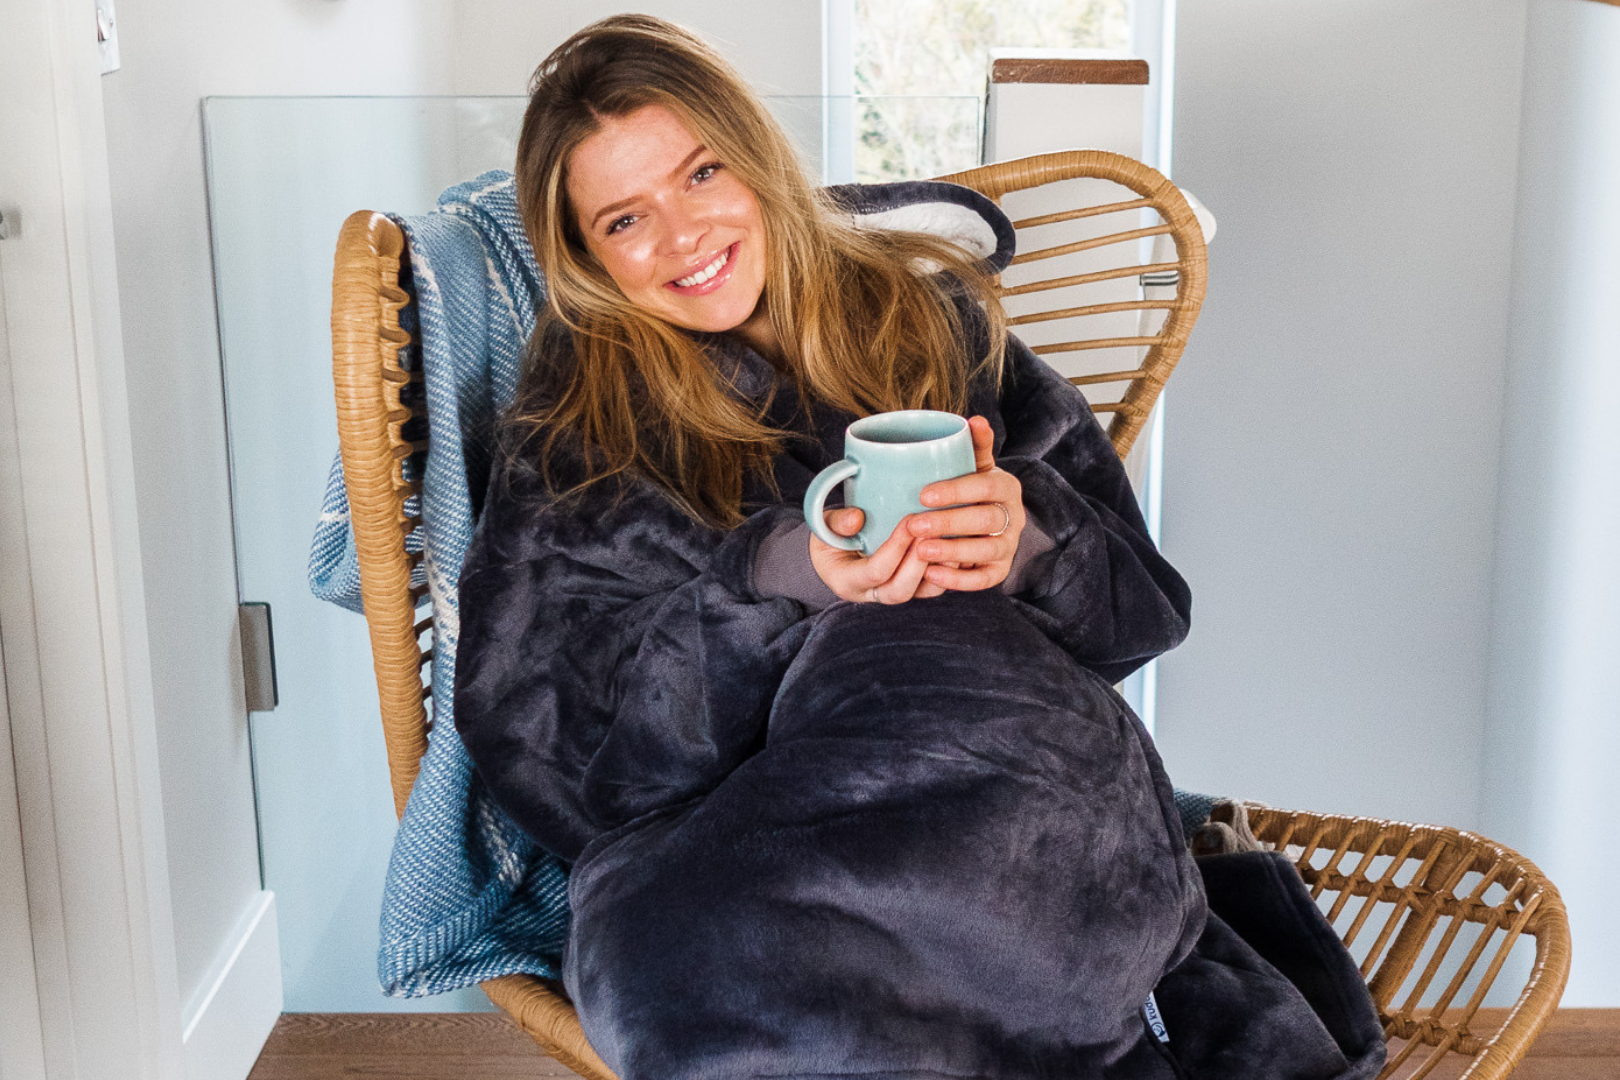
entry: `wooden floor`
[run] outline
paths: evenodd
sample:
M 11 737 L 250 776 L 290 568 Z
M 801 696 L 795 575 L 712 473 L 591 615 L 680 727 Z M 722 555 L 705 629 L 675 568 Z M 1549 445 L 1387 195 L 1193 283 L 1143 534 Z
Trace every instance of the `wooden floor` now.
M 339 1077 L 373 1077 L 406 1080 L 510 1080 L 533 1078 L 575 1078 L 575 1074 L 548 1057 L 502 1013 L 413 1014 L 283 1014 L 248 1080 L 322 1080 Z
M 279 1022 L 248 1080 L 323 1080 L 340 1077 L 374 1077 L 404 1080 L 516 1080 L 520 1078 L 571 1078 L 576 1075 L 546 1057 L 502 1014 L 286 1014 Z M 1620 1009 L 1560 1010 L 1514 1075 L 1516 1080 L 1615 1080 L 1620 1077 Z M 1453 1071 L 1435 1077 L 1458 1075 Z

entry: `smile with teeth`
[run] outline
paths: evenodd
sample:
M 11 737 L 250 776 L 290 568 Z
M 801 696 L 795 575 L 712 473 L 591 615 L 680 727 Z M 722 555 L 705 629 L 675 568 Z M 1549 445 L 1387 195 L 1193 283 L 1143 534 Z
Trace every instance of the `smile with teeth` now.
M 720 252 L 711 263 L 699 271 L 689 276 L 677 279 L 672 283 L 678 287 L 686 288 L 701 284 L 713 278 L 726 264 L 730 256 L 730 247 Z

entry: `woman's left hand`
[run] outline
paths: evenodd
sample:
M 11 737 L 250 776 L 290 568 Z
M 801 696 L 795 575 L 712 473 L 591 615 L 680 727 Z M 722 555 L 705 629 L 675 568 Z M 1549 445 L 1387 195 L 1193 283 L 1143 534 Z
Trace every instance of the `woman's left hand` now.
M 1019 479 L 995 465 L 993 454 L 993 431 L 987 419 L 977 415 L 969 419 L 976 459 L 976 472 L 926 486 L 920 495 L 924 506 L 945 506 L 950 508 L 912 515 L 906 524 L 916 540 L 913 552 L 930 563 L 923 580 L 940 590 L 973 591 L 995 587 L 1007 578 L 1026 520 Z M 937 595 L 936 591 L 919 589 L 918 595 Z

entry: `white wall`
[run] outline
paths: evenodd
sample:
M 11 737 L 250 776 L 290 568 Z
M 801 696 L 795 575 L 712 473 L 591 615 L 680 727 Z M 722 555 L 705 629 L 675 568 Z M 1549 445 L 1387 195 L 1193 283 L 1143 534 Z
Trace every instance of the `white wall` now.
M 168 0 L 158 3 L 124 0 L 118 8 L 122 69 L 103 80 L 135 468 L 180 986 L 182 1002 L 196 990 L 260 886 L 252 787 L 236 625 L 236 587 L 199 112 L 200 98 L 214 94 L 448 92 L 449 0 L 264 0 Z
M 1566 1006 L 1620 1006 L 1620 930 L 1611 913 L 1620 874 L 1604 851 L 1620 767 L 1620 426 L 1614 419 L 1620 396 L 1620 199 L 1620 9 L 1583 0 L 1530 0 L 1501 482 L 1492 659 L 1483 797 L 1484 832 L 1528 854 L 1559 885 L 1569 906 L 1574 947 Z
M 818 94 L 822 93 L 821 0 L 648 0 L 639 4 L 620 4 L 605 0 L 567 0 L 542 3 L 535 0 L 460 0 L 455 5 L 455 92 L 464 95 L 522 94 L 536 65 L 570 34 L 598 18 L 624 11 L 642 12 L 679 22 L 709 39 L 762 94 Z
M 1191 639 L 1160 663 L 1157 737 L 1178 785 L 1296 807 L 1475 826 L 1479 823 L 1488 625 L 1526 0 L 1184 0 L 1178 5 L 1174 177 L 1219 215 L 1207 304 L 1166 400 L 1163 547 L 1194 587 Z

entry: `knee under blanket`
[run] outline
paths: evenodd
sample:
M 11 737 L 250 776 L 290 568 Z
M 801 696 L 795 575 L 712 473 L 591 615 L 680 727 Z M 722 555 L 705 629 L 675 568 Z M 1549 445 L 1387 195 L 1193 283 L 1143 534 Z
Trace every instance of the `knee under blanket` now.
M 743 525 L 725 532 L 692 521 L 649 486 L 633 481 L 558 509 L 522 462 L 497 471 L 460 580 L 461 636 L 456 661 L 455 725 L 494 798 L 539 844 L 572 865 L 565 983 L 593 1045 L 623 1079 L 1045 1077 L 1345 1080 L 1376 1074 L 1384 1053 L 1380 1027 L 1354 965 L 1280 856 L 1229 857 L 1215 890 L 1187 853 L 1169 782 L 1143 728 L 1109 685 L 1185 636 L 1189 592 L 1151 543 L 1117 456 L 1079 393 L 1011 337 L 1003 387 L 974 386 L 970 406 L 994 427 L 998 463 L 1021 478 L 1026 506 L 1056 545 L 1027 593 L 956 593 L 890 608 L 837 602 L 812 618 L 797 600 L 759 593 L 750 570 L 759 541 L 794 516 L 809 479 L 841 455 L 846 417 L 820 408 L 813 419 L 764 358 L 725 337 L 706 341 L 720 370 L 782 430 L 802 433 L 774 463 L 776 490 L 750 485 Z M 1247 933 L 1224 922 L 1217 894 Z M 983 331 L 967 304 L 963 324 Z

